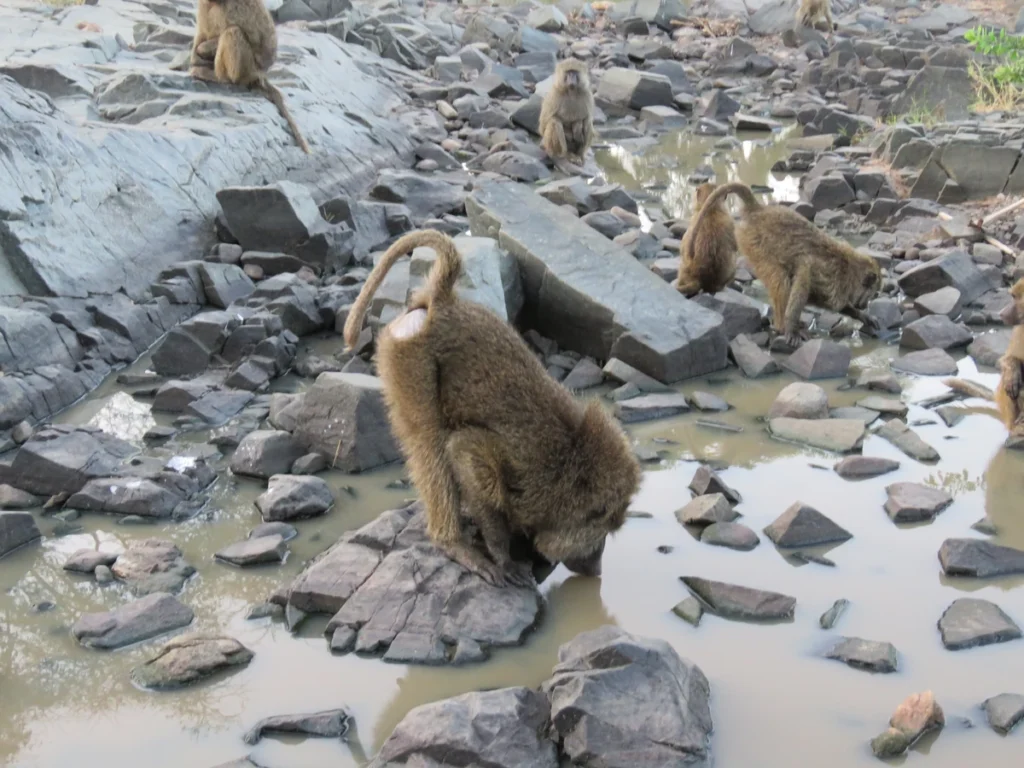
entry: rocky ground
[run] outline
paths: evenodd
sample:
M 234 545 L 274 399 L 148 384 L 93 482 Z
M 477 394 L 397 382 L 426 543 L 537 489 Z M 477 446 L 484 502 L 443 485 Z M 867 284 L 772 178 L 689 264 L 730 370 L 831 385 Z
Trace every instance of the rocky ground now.
M 341 503 L 319 472 L 364 473 L 400 461 L 374 373 L 371 330 L 353 353 L 316 354 L 306 342 L 338 333 L 375 257 L 401 233 L 427 226 L 454 235 L 467 266 L 459 291 L 518 325 L 552 376 L 579 392 L 609 383 L 608 405 L 627 426 L 689 413 L 713 430 L 730 403 L 712 393 L 671 386 L 712 372 L 770 381 L 782 369 L 801 380 L 778 389 L 764 417 L 766 436 L 833 453 L 840 479 L 880 478 L 901 463 L 860 453 L 867 435 L 883 437 L 911 461 L 933 466 L 941 454 L 916 431 L 901 393 L 908 380 L 955 373 L 964 354 L 989 371 L 1009 342 L 997 319 L 1011 283 L 1024 275 L 1024 208 L 976 225 L 1024 193 L 1024 123 L 1013 113 L 978 113 L 964 31 L 982 19 L 1008 21 L 1005 14 L 940 3 L 834 4 L 838 34 L 791 30 L 792 7 L 785 3 L 679 2 L 481 6 L 473 4 L 273 0 L 282 47 L 273 72 L 314 152 L 304 157 L 269 102 L 230 88 L 194 82 L 182 71 L 195 17 L 191 2 L 101 0 L 60 9 L 22 1 L 0 9 L 8 33 L 0 47 L 0 441 L 0 556 L 68 532 L 82 515 L 108 514 L 123 522 L 203 520 L 213 490 L 231 474 L 267 484 L 255 503 L 264 523 L 214 556 L 239 568 L 284 562 L 301 526 Z M 832 234 L 854 238 L 885 270 L 884 292 L 868 307 L 873 327 L 810 306 L 803 317 L 814 337 L 795 351 L 770 343 L 763 288 L 744 264 L 731 288 L 687 302 L 671 286 L 688 217 L 658 206 L 656 192 L 609 184 L 593 156 L 578 177 L 553 168 L 535 142 L 540 103 L 558 58 L 571 54 L 588 61 L 597 99 L 599 144 L 641 152 L 672 130 L 719 138 L 716 151 L 737 152 L 737 133 L 769 139 L 794 122 L 803 133 L 775 172 L 801 175 L 798 211 Z M 411 710 L 371 765 L 440 765 L 452 751 L 487 765 L 711 765 L 711 679 L 663 641 L 605 627 L 571 640 L 544 685 L 468 693 Z M 251 612 L 297 631 L 309 615 L 325 615 L 327 650 L 424 665 L 477 664 L 502 647 L 523 644 L 544 620 L 544 600 L 536 590 L 490 588 L 431 547 L 415 503 L 349 531 Z M 250 663 L 254 653 L 223 633 L 174 633 L 194 623 L 188 587 L 195 570 L 175 542 L 157 536 L 114 552 L 92 548 L 71 555 L 64 570 L 125 590 L 117 608 L 78 616 L 70 633 L 83 648 L 114 649 L 161 639 L 131 677 L 141 688 L 174 689 Z M 736 519 L 740 495 L 707 466 L 698 471 L 675 516 L 703 542 L 744 552 L 759 546 L 759 534 Z M 696 625 L 705 613 L 745 621 L 792 620 L 796 597 L 687 575 L 676 614 Z M 132 436 L 51 421 L 111 377 L 133 398 L 173 421 Z M 1019 622 L 990 600 L 960 596 L 937 621 L 941 643 L 951 651 L 1020 639 Z M 987 580 L 1024 573 L 1024 551 L 981 538 L 950 537 L 937 554 L 944 575 Z M 829 566 L 812 548 L 845 542 L 852 534 L 814 507 L 797 501 L 762 532 L 778 549 Z M 878 756 L 897 755 L 946 721 L 930 690 L 907 698 L 872 747 Z M 880 481 L 894 523 L 931 522 L 954 498 L 932 484 Z M 370 307 L 374 329 L 395 316 L 429 271 L 433 253 L 419 250 L 392 270 Z M 858 669 L 896 673 L 902 656 L 891 643 L 838 636 L 823 655 Z M 332 710 L 264 720 L 245 735 L 251 744 L 270 731 L 346 737 L 352 713 Z M 1024 716 L 1024 696 L 995 690 L 983 706 L 993 728 L 1005 734 Z M 851 370 L 852 349 L 870 337 L 899 349 L 889 372 Z M 862 394 L 855 406 L 830 408 L 828 393 L 814 381 L 837 379 Z M 950 428 L 965 415 L 944 395 L 926 404 Z M 298 394 L 276 386 L 286 374 L 310 381 Z M 830 629 L 846 609 L 842 599 L 819 621 Z M 712 175 L 699 167 L 678 169 L 694 184 Z M 121 370 L 149 352 L 147 372 Z M 637 444 L 639 458 L 656 463 L 660 456 Z

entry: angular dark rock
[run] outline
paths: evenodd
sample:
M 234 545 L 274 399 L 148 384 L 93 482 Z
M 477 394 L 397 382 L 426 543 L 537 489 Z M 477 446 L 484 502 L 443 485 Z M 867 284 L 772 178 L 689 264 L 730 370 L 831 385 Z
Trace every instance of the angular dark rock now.
M 705 526 L 720 522 L 731 522 L 739 516 L 724 495 L 719 493 L 697 496 L 685 506 L 675 511 L 676 519 L 683 525 Z
M 0 512 L 0 558 L 9 553 L 30 542 L 40 538 L 41 534 L 32 514 L 27 512 Z
M 759 347 L 745 335 L 739 334 L 730 343 L 729 349 L 731 357 L 747 378 L 757 378 L 779 372 L 781 370 L 778 364 L 769 353 Z
M 38 495 L 47 497 L 63 492 L 76 493 L 89 479 L 114 475 L 123 466 L 124 460 L 138 453 L 138 447 L 101 432 L 88 432 L 80 430 L 64 431 L 53 428 L 41 430 L 18 450 L 11 465 L 9 482 L 17 488 Z
M 203 262 L 198 268 L 202 281 L 204 290 L 209 304 L 220 309 L 225 309 L 235 301 L 246 297 L 253 293 L 255 286 L 250 278 L 238 266 L 230 264 L 220 264 Z
M 273 475 L 269 480 L 268 490 L 256 498 L 256 504 L 265 522 L 296 520 L 318 516 L 325 513 L 334 503 L 333 493 L 327 483 L 319 477 L 287 475 Z
M 705 465 L 701 465 L 697 469 L 689 484 L 688 488 L 697 496 L 709 494 L 723 494 L 731 504 L 738 504 L 742 499 L 740 493 L 729 486 L 720 478 L 716 472 Z
M 344 740 L 350 728 L 350 716 L 345 709 L 335 709 L 314 713 L 276 716 L 262 719 L 242 737 L 246 744 L 255 745 L 268 733 L 285 733 L 324 738 L 338 738 Z
M 960 291 L 954 287 L 948 286 L 938 290 L 918 297 L 914 302 L 914 307 L 922 316 L 933 315 L 943 315 L 954 320 L 959 315 L 962 305 Z
M 562 382 L 563 386 L 574 391 L 584 390 L 601 384 L 604 379 L 603 370 L 593 361 L 588 358 L 582 358 L 574 367 Z
M 896 649 L 891 643 L 867 640 L 854 637 L 842 637 L 825 654 L 826 658 L 842 661 L 851 667 L 872 672 L 889 673 L 897 671 L 898 665 L 898 653 Z
M 978 578 L 990 578 L 1014 574 L 1024 574 L 1024 550 L 994 544 L 983 539 L 951 538 L 945 540 L 941 546 L 938 555 L 943 570 L 947 576 L 964 576 Z
M 796 502 L 792 505 L 772 523 L 764 529 L 764 533 L 780 548 L 802 548 L 837 542 L 843 542 L 853 538 L 851 534 L 820 512 L 800 502 Z
M 260 250 L 264 251 L 289 252 L 325 228 L 326 224 L 309 190 L 304 186 L 288 181 L 280 181 L 264 187 L 228 187 L 217 191 L 217 199 L 221 206 L 227 226 L 245 251 Z
M 804 344 L 783 362 L 783 366 L 802 378 L 812 380 L 843 377 L 847 375 L 851 359 L 851 351 L 848 346 L 824 339 L 815 339 Z
M 670 417 L 689 412 L 690 408 L 686 396 L 676 393 L 653 393 L 639 396 L 615 404 L 614 411 L 617 418 L 624 423 L 634 423 Z
M 985 276 L 966 252 L 957 250 L 921 264 L 903 273 L 898 280 L 900 288 L 911 298 L 919 297 L 939 290 L 946 287 L 952 287 L 960 291 L 962 301 L 966 306 L 991 288 Z
M 1022 638 L 1022 634 L 1018 625 L 997 606 L 989 601 L 976 598 L 959 598 L 948 607 L 938 622 L 943 644 L 949 650 L 960 650 L 1009 641 Z
M 909 353 L 891 361 L 892 370 L 919 375 L 955 375 L 958 370 L 956 362 L 946 351 L 939 349 L 928 349 Z
M 143 688 L 162 690 L 177 688 L 193 684 L 224 670 L 247 665 L 255 654 L 236 640 L 228 637 L 190 634 L 177 637 L 168 642 L 155 657 L 133 669 L 132 680 Z
M 625 384 L 635 384 L 640 392 L 653 393 L 667 393 L 674 392 L 671 388 L 616 358 L 611 358 L 602 369 L 606 377 Z
M 303 451 L 290 434 L 284 431 L 264 430 L 257 430 L 246 435 L 235 450 L 230 463 L 231 471 L 236 474 L 268 479 L 273 476 L 289 473 L 293 462 L 302 455 Z
M 923 317 L 911 323 L 904 328 L 900 343 L 902 347 L 915 350 L 936 349 L 947 350 L 966 346 L 975 338 L 971 332 L 945 315 L 932 314 Z
M 618 67 L 614 67 L 603 73 L 595 95 L 596 100 L 620 109 L 639 110 L 644 107 L 657 105 L 671 106 L 673 102 L 673 94 L 671 82 L 667 77 L 652 73 Z
M 761 542 L 755 531 L 740 523 L 732 522 L 716 522 L 706 527 L 701 533 L 700 541 L 710 545 L 721 546 L 741 551 L 748 551 L 754 549 Z
M 930 521 L 953 502 L 953 497 L 943 490 L 909 482 L 901 482 L 886 486 L 887 500 L 884 506 L 891 519 L 897 523 L 906 523 Z
M 106 650 L 119 648 L 156 637 L 186 626 L 191 623 L 194 617 L 193 611 L 169 594 L 155 593 L 138 599 L 107 612 L 84 614 L 76 621 L 71 630 L 73 637 L 84 647 Z
M 176 490 L 149 479 L 129 477 L 93 478 L 67 500 L 67 507 L 88 511 L 94 511 L 112 514 L 137 515 L 143 517 L 165 519 L 171 517 L 175 509 L 184 499 Z
M 987 699 L 982 705 L 989 724 L 998 734 L 1009 734 L 1024 718 L 1024 695 L 1018 694 L 1004 693 Z
M 936 450 L 924 440 L 901 419 L 890 419 L 875 433 L 894 445 L 907 455 L 922 462 L 934 462 L 939 460 L 940 456 Z
M 245 566 L 269 563 L 279 563 L 283 561 L 288 550 L 283 538 L 278 534 L 251 538 L 230 545 L 218 551 L 215 558 L 236 566 Z
M 727 619 L 751 621 L 792 619 L 794 613 L 796 601 L 792 596 L 694 577 L 680 577 L 683 582 L 708 608 L 713 613 Z

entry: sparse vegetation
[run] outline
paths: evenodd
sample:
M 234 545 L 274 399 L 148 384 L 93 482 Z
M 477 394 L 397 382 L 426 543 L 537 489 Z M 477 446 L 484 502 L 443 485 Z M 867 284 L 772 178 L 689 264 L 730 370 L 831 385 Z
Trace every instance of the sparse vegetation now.
M 898 123 L 904 123 L 914 125 L 922 125 L 927 128 L 931 128 L 940 123 L 945 119 L 944 110 L 940 107 L 936 109 L 932 109 L 920 104 L 915 101 L 911 105 L 910 109 L 903 113 L 899 114 L 891 114 L 886 119 L 886 123 L 890 125 Z
M 970 75 L 976 86 L 978 98 L 975 108 L 984 111 L 1000 111 L 1014 109 L 1024 98 L 1024 37 L 1007 34 L 1005 29 L 997 31 L 979 26 L 965 33 L 965 38 L 977 52 L 995 58 L 997 63 L 987 65 L 974 62 L 970 63 Z

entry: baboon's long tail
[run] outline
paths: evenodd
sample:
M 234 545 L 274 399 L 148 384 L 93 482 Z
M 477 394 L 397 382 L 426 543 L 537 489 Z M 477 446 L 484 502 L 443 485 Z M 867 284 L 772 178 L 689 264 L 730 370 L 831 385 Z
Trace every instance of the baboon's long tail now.
M 717 187 L 705 201 L 697 216 L 691 223 L 690 227 L 695 233 L 716 205 L 730 194 L 736 193 L 740 198 L 746 212 L 762 207 L 760 202 L 756 198 L 749 186 L 739 182 L 734 182 Z M 695 237 L 691 236 L 688 243 L 688 250 L 681 255 L 684 263 L 692 259 L 693 244 Z
M 980 384 L 962 379 L 958 378 L 943 379 L 945 385 L 956 391 L 971 397 L 976 397 L 992 401 L 994 400 L 994 394 L 992 390 Z
M 308 144 L 302 135 L 298 126 L 284 102 L 283 93 L 263 76 L 258 86 L 275 106 L 286 121 L 298 145 L 304 153 L 310 154 L 311 150 Z
M 449 301 L 454 294 L 455 284 L 461 274 L 462 262 L 454 243 L 448 236 L 435 230 L 419 230 L 404 235 L 389 248 L 374 267 L 349 313 L 344 328 L 344 337 L 347 348 L 352 349 L 357 342 L 369 304 L 390 269 L 398 259 L 421 246 L 431 247 L 437 254 L 437 259 L 430 273 L 427 294 L 431 303 Z

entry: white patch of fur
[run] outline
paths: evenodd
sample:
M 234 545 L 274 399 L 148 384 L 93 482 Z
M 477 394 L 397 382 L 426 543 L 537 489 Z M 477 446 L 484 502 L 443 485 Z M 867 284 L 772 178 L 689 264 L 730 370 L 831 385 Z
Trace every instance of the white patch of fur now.
M 395 339 L 407 339 L 417 335 L 422 331 L 426 323 L 427 313 L 426 309 L 416 309 L 406 313 L 395 320 L 390 325 L 389 332 Z

